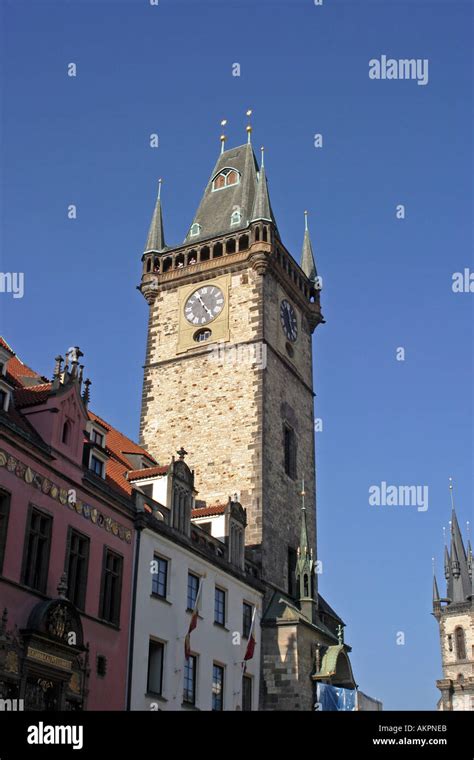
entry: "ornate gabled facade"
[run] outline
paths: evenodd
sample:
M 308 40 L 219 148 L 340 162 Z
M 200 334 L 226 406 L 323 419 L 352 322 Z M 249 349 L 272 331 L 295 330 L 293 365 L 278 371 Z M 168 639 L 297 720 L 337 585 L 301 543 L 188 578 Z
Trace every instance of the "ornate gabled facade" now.
M 314 399 L 312 371 L 312 333 L 324 320 L 321 312 L 319 282 L 306 220 L 300 266 L 282 242 L 270 200 L 263 156 L 259 167 L 250 142 L 242 146 L 221 151 L 182 245 L 164 246 L 161 199 L 157 202 L 142 262 L 141 291 L 150 306 L 141 416 L 140 443 L 160 462 L 184 442 L 191 456 L 203 504 L 200 521 L 218 517 L 208 513 L 235 493 L 246 514 L 246 556 L 259 566 L 266 588 L 260 705 L 264 709 L 311 709 L 313 697 L 312 675 L 317 672 L 316 647 L 342 646 L 334 629 L 343 622 L 323 607 L 317 586 L 315 449 L 314 444 Z M 301 478 L 305 479 L 304 543 L 301 534 Z M 292 661 L 288 679 L 279 673 L 289 657 Z M 352 675 L 342 679 L 353 684 Z
M 89 410 L 89 382 L 82 379 L 81 353 L 76 346 L 67 352 L 65 361 L 57 356 L 52 380 L 41 376 L 24 364 L 6 342 L 0 339 L 0 371 L 5 394 L 0 415 L 0 699 L 28 710 L 124 710 L 126 703 L 136 506 L 136 493 L 126 476 L 127 471 L 157 464 L 147 452 Z
M 438 709 L 442 711 L 474 711 L 474 605 L 472 547 L 469 539 L 467 543 L 467 552 L 464 544 L 454 505 L 452 480 L 450 482 L 452 505 L 450 528 L 450 547 L 445 546 L 444 555 L 444 571 L 446 582 L 446 595 L 441 598 L 436 576 L 433 577 L 433 614 L 439 625 L 443 678 L 436 681 L 441 693 L 441 697 L 438 703 Z

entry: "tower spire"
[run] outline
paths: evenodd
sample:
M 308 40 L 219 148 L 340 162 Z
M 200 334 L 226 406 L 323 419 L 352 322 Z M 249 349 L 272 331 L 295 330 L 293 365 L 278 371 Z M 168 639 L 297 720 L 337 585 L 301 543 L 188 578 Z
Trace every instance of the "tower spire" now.
M 297 552 L 296 577 L 299 601 L 301 610 L 308 619 L 313 620 L 316 608 L 316 603 L 314 589 L 314 568 L 313 553 L 309 544 L 307 524 L 307 519 L 305 503 L 305 492 L 304 479 L 303 477 L 301 496 L 302 500 L 301 513 L 301 519 L 300 540 Z
M 449 480 L 449 487 L 451 495 L 451 506 L 452 510 L 451 521 L 450 565 L 451 575 L 448 585 L 452 594 L 447 594 L 453 602 L 465 602 L 470 596 L 472 592 L 472 583 L 469 571 L 469 563 L 458 522 L 455 506 L 453 490 L 453 481 L 451 477 Z
M 158 181 L 158 188 L 156 204 L 154 210 L 145 247 L 145 253 L 152 251 L 160 252 L 166 248 L 164 237 L 163 223 L 161 201 L 161 190 L 162 180 L 161 177 Z
M 276 223 L 271 206 L 269 195 L 265 169 L 264 164 L 264 148 L 262 145 L 261 152 L 261 163 L 251 218 L 251 222 L 260 221 L 271 221 L 276 227 Z
M 315 282 L 317 277 L 317 273 L 308 226 L 308 212 L 304 211 L 305 219 L 305 227 L 301 261 L 301 268 L 311 282 Z

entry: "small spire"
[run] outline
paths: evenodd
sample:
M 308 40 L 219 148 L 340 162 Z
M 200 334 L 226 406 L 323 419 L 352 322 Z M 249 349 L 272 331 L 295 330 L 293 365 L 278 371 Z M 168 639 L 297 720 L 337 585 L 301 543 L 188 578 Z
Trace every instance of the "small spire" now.
M 256 190 L 251 217 L 251 221 L 271 221 L 276 227 L 276 223 L 270 201 L 263 157 L 264 155 L 264 149 L 262 146 L 262 160 Z
M 251 136 L 252 128 L 250 120 L 252 113 L 252 109 L 247 109 L 246 114 L 247 118 L 248 116 L 249 122 L 246 128 L 247 134 L 247 141 L 250 145 L 251 141 Z
M 309 233 L 308 222 L 308 212 L 304 211 L 305 219 L 305 227 L 301 261 L 301 268 L 311 282 L 316 282 L 317 272 L 312 246 Z
M 55 379 L 60 377 L 61 371 L 61 366 L 63 362 L 63 357 L 59 354 L 55 359 L 55 364 L 53 374 L 53 378 Z
M 159 252 L 165 249 L 166 247 L 164 236 L 163 220 L 161 202 L 161 194 L 162 178 L 159 178 L 158 185 L 157 198 L 145 247 L 145 253 L 153 251 Z
M 434 604 L 440 601 L 440 597 L 439 592 L 436 576 L 437 575 L 433 574 L 433 596 L 432 600 Z
M 444 550 L 444 566 L 445 576 L 446 580 L 449 580 L 451 573 L 451 565 L 449 553 L 447 545 L 445 543 Z
M 82 399 L 85 405 L 87 406 L 90 400 L 90 387 L 91 383 L 90 379 L 86 379 L 84 382 L 84 389 L 82 395 Z
M 226 135 L 223 132 L 220 137 L 221 145 L 221 154 L 224 152 L 225 148 Z M 224 127 L 227 125 L 227 121 L 228 120 L 225 119 L 221 120 L 221 126 Z

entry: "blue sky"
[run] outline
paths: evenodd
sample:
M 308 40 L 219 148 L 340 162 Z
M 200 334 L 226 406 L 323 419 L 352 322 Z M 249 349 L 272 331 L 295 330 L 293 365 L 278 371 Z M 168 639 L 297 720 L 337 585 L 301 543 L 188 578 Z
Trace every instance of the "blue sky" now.
M 245 110 L 254 108 L 254 148 L 264 144 L 270 192 L 283 241 L 298 258 L 303 237 L 303 210 L 307 207 L 318 268 L 324 282 L 322 304 L 327 323 L 317 329 L 313 343 L 317 417 L 323 418 L 323 432 L 317 434 L 319 550 L 323 563 L 322 592 L 347 622 L 346 640 L 353 645 L 353 669 L 362 690 L 383 700 L 386 709 L 433 709 L 438 697 L 434 679 L 441 676 L 438 633 L 431 611 L 431 558 L 435 554 L 441 583 L 442 528 L 449 520 L 448 476 L 454 477 L 460 524 L 470 519 L 473 491 L 472 294 L 451 292 L 452 273 L 472 267 L 472 4 L 468 2 L 369 2 L 326 0 L 321 8 L 310 2 L 178 2 L 72 0 L 59 3 L 2 0 L 1 9 L 1 268 L 25 273 L 24 299 L 0 293 L 1 330 L 27 364 L 50 376 L 56 355 L 75 343 L 84 350 L 86 370 L 92 381 L 92 408 L 132 437 L 137 437 L 147 315 L 146 303 L 138 292 L 140 261 L 160 175 L 167 243 L 182 242 L 219 150 L 220 119 L 228 118 L 228 147 L 245 141 Z M 429 83 L 370 80 L 367 62 L 381 56 L 429 59 Z M 368 507 L 368 487 L 382 483 L 429 486 L 429 507 Z M 406 205 L 406 219 L 395 219 L 396 204 Z M 149 148 L 149 134 L 159 134 L 159 149 Z M 77 220 L 67 219 L 68 204 L 77 205 Z M 77 78 L 66 76 L 69 62 L 77 63 Z M 314 148 L 314 133 L 323 133 L 323 149 Z M 405 362 L 395 360 L 396 347 L 405 347 Z M 241 77 L 231 76 L 234 62 L 241 64 Z M 395 643 L 399 631 L 405 633 L 405 646 Z

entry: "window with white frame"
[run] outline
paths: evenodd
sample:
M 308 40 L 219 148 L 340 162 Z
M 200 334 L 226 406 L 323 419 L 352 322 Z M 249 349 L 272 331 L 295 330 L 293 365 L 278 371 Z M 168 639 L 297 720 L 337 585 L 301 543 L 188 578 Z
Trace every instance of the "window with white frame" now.
M 230 168 L 225 168 L 218 173 L 213 180 L 212 185 L 212 192 L 231 186 L 238 184 L 240 180 L 240 175 L 238 171 L 234 169 Z
M 231 226 L 239 224 L 242 218 L 242 214 L 237 210 L 234 210 L 232 213 L 230 222 Z

